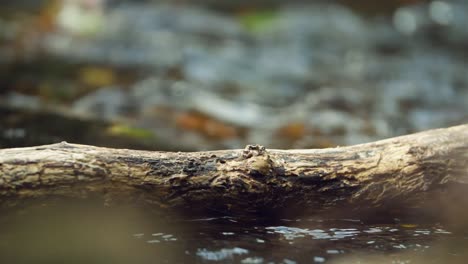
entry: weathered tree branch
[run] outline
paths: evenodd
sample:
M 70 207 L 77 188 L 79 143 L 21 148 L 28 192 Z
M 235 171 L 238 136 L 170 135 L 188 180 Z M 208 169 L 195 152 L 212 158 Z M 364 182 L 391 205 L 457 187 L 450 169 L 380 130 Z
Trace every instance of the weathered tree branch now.
M 468 124 L 448 128 L 432 130 L 410 135 L 355 146 L 324 149 L 298 150 L 272 150 L 257 146 L 248 146 L 243 150 L 228 150 L 186 153 L 176 152 L 154 152 L 105 148 L 64 143 L 33 147 L 0 150 L 0 204 L 7 205 L 32 198 L 55 197 L 104 197 L 107 202 L 126 202 L 143 201 L 165 207 L 208 209 L 236 212 L 254 212 L 260 210 L 281 210 L 293 205 L 304 209 L 319 210 L 350 204 L 358 206 L 379 207 L 395 202 L 410 206 L 421 206 L 429 195 L 437 195 L 455 185 L 465 187 L 468 183 Z

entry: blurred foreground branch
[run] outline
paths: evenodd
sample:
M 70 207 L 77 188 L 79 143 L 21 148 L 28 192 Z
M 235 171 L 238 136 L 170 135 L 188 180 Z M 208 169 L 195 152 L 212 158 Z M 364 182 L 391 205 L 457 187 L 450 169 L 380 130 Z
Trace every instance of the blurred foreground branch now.
M 124 203 L 143 202 L 171 208 L 186 208 L 238 213 L 269 211 L 281 211 L 288 208 L 319 210 L 337 208 L 351 204 L 356 207 L 381 208 L 392 203 L 419 208 L 432 200 L 427 198 L 442 196 L 451 191 L 451 186 L 457 186 L 467 190 L 468 178 L 468 124 L 453 127 L 428 131 L 354 146 L 323 149 L 297 150 L 272 150 L 256 145 L 249 145 L 243 150 L 228 150 L 186 153 L 178 152 L 155 152 L 107 148 L 63 143 L 34 147 L 6 149 L 0 150 L 0 201 L 3 206 L 13 205 L 32 198 L 65 197 L 77 198 L 100 197 L 107 203 Z

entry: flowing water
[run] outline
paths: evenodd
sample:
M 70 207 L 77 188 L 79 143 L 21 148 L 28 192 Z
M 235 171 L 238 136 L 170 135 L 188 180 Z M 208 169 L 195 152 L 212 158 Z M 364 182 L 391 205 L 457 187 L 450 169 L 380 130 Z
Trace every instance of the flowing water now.
M 31 207 L 2 213 L 0 220 L 0 252 L 4 263 L 284 263 L 288 264 L 297 263 L 464 263 L 467 258 L 468 233 L 455 227 L 449 227 L 437 222 L 426 222 L 420 223 L 397 218 L 375 220 L 354 218 L 350 219 L 329 219 L 318 216 L 289 219 L 275 219 L 227 216 L 201 217 L 186 215 L 169 215 L 154 211 L 79 205 L 51 206 L 41 204 Z

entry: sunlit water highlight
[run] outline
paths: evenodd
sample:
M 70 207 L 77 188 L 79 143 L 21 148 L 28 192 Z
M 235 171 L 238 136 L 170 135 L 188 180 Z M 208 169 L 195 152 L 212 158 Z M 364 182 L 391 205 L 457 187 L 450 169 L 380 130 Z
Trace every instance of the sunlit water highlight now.
M 0 263 L 84 263 L 266 263 L 283 263 L 287 264 L 302 263 L 464 263 L 467 258 L 468 234 L 465 228 L 449 227 L 437 222 L 419 222 L 394 218 L 376 220 L 362 219 L 333 219 L 317 216 L 310 218 L 304 216 L 300 219 L 282 219 L 226 216 L 201 218 L 188 216 L 172 215 L 144 210 L 80 206 L 53 207 L 42 206 L 13 211 L 8 211 L 0 214 Z
M 425 257 L 431 250 L 433 244 L 454 241 L 461 238 L 438 224 L 430 225 L 426 224 L 422 225 L 412 223 L 368 224 L 356 219 L 315 219 L 293 220 L 283 219 L 273 226 L 262 220 L 251 219 L 247 220 L 226 217 L 190 220 L 184 220 L 192 223 L 196 222 L 196 232 L 165 235 L 159 232 L 157 236 L 171 238 L 160 240 L 161 243 L 172 243 L 176 241 L 187 245 L 183 253 L 191 257 L 192 261 L 205 263 L 220 262 L 263 263 L 319 263 L 332 262 L 348 255 L 359 254 L 360 256 L 355 263 L 366 260 L 366 255 L 382 254 L 391 263 L 409 263 L 412 259 Z M 135 234 L 134 236 L 147 243 L 153 243 L 152 234 Z M 464 252 L 448 253 L 437 256 L 442 260 L 447 260 Z

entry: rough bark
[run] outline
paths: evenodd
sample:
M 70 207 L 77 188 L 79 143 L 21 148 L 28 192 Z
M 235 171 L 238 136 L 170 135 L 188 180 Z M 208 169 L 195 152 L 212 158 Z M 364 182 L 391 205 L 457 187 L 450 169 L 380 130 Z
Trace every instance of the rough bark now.
M 429 196 L 442 195 L 453 186 L 468 190 L 468 124 L 453 127 L 428 131 L 355 146 L 304 150 L 275 150 L 256 145 L 249 145 L 243 150 L 230 150 L 184 153 L 180 152 L 155 152 L 106 148 L 65 143 L 25 148 L 4 149 L 0 151 L 0 204 L 9 205 L 25 200 L 48 197 L 104 197 L 106 202 L 131 202 L 142 201 L 163 207 L 178 208 L 206 209 L 227 212 L 256 212 L 260 210 L 281 210 L 291 206 L 312 210 L 321 210 L 345 205 L 379 207 L 396 202 L 406 206 L 422 206 Z

